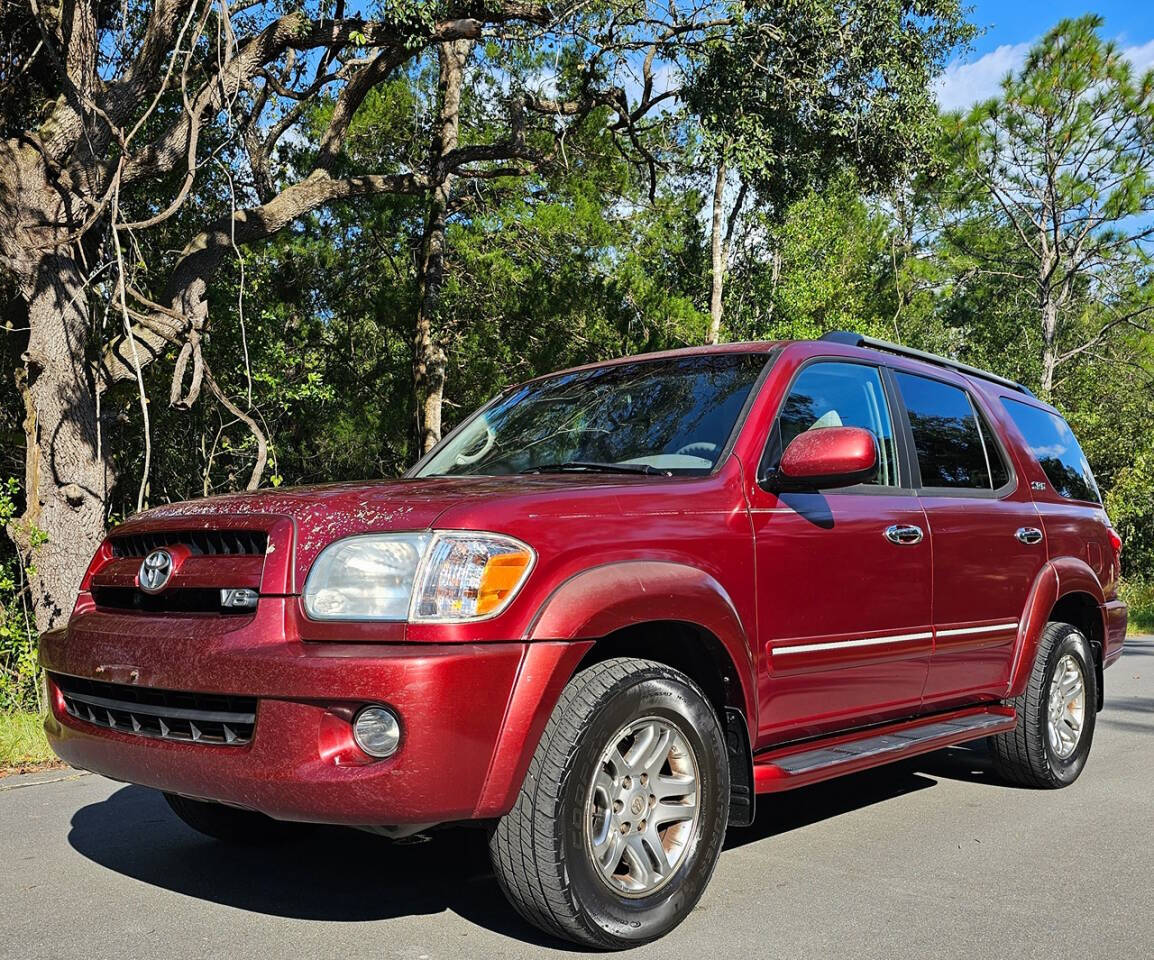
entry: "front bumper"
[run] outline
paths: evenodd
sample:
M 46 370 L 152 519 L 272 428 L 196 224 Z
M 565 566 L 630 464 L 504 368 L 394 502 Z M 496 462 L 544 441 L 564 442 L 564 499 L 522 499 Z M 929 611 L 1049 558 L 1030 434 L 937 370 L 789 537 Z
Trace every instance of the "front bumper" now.
M 560 692 L 588 643 L 403 644 L 309 643 L 285 638 L 290 599 L 266 598 L 254 616 L 238 619 L 170 616 L 160 619 L 93 611 L 76 617 L 68 628 L 43 636 L 40 659 L 47 672 L 151 688 L 258 697 L 252 742 L 241 747 L 154 739 L 100 727 L 69 715 L 58 690 L 50 684 L 51 711 L 45 726 L 52 747 L 65 762 L 114 778 L 192 797 L 239 805 L 281 819 L 356 825 L 387 825 L 491 818 L 510 809 L 539 736 Z M 402 747 L 388 760 L 371 761 L 356 748 L 348 721 L 352 708 L 367 702 L 388 704 L 402 718 Z

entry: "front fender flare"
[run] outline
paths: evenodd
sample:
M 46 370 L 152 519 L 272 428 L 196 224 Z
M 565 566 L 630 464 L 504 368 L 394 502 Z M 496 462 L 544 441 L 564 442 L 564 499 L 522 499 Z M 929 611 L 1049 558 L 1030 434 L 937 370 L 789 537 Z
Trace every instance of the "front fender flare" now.
M 659 620 L 681 622 L 701 628 L 720 640 L 738 675 L 732 678 L 743 692 L 741 707 L 746 718 L 756 718 L 757 712 L 754 657 L 743 622 L 725 588 L 707 572 L 687 564 L 663 561 L 625 561 L 590 568 L 568 579 L 552 593 L 529 628 L 526 640 L 595 640 L 627 627 Z

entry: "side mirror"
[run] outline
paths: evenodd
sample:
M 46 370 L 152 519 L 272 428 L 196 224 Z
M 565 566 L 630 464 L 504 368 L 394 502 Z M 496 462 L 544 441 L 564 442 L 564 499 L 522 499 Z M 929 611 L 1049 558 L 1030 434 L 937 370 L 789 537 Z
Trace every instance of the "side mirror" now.
M 873 479 L 877 475 L 878 456 L 876 439 L 871 431 L 858 427 L 835 426 L 811 429 L 798 435 L 785 450 L 778 468 L 768 479 L 774 490 L 815 490 L 850 486 Z

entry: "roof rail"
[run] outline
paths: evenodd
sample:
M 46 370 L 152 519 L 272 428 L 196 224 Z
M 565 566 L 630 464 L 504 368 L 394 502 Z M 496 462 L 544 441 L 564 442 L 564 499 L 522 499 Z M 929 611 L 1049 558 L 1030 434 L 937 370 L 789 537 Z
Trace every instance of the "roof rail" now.
M 832 331 L 822 335 L 821 340 L 846 345 L 874 349 L 912 358 L 944 367 L 969 375 L 978 377 L 1018 391 L 1031 397 L 1036 396 L 1025 385 L 993 373 L 949 358 L 849 331 Z

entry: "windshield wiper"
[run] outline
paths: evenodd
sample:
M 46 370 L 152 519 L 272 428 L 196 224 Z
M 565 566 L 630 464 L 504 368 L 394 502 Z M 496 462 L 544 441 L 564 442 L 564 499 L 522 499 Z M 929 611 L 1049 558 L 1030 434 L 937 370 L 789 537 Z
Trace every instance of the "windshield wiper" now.
M 648 464 L 613 463 L 590 461 L 568 461 L 564 462 L 540 464 L 522 471 L 523 474 L 542 473 L 589 472 L 672 476 L 671 471 L 658 469 Z

